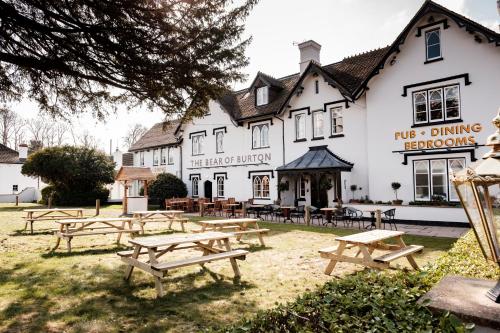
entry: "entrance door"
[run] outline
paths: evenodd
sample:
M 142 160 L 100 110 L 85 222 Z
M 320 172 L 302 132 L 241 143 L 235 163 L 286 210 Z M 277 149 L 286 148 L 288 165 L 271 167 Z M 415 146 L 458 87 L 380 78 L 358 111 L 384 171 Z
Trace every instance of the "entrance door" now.
M 321 175 L 321 177 L 311 177 L 311 205 L 320 208 L 324 207 L 328 207 L 328 188 L 326 185 L 328 182 L 328 175 Z
M 205 198 L 208 198 L 211 202 L 212 198 L 212 182 L 208 180 L 204 182 L 204 194 Z

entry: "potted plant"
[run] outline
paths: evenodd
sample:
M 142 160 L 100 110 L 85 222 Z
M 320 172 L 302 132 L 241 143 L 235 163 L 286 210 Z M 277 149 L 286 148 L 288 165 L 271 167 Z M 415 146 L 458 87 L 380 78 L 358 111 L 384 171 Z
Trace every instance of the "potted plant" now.
M 278 186 L 279 193 L 280 192 L 288 191 L 289 189 L 289 182 L 287 181 L 285 182 L 280 182 Z
M 356 202 L 358 201 L 354 199 L 355 192 L 358 188 L 357 185 L 354 184 L 350 186 L 350 190 L 352 191 L 352 197 L 351 202 Z
M 320 183 L 320 190 L 322 190 L 326 191 L 330 190 L 333 186 L 329 179 L 322 179 Z
M 397 192 L 401 187 L 401 184 L 398 182 L 392 182 L 391 185 L 392 188 L 395 193 L 396 198 L 397 199 L 392 201 L 392 204 L 397 205 L 401 205 L 403 201 L 398 199 Z

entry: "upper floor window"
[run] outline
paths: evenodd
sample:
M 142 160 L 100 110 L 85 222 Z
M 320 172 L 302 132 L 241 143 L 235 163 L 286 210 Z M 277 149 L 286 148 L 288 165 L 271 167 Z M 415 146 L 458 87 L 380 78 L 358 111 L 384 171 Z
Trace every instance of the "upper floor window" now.
M 199 177 L 193 177 L 191 181 L 192 181 L 192 196 L 194 197 L 198 197 L 199 195 Z
M 192 155 L 202 155 L 203 153 L 203 147 L 204 135 L 202 134 L 198 134 L 200 135 L 196 135 L 192 136 Z
M 216 153 L 223 153 L 223 144 L 224 132 L 221 130 L 217 131 L 216 132 Z
M 269 177 L 267 176 L 254 176 L 253 181 L 253 197 L 256 198 L 263 199 L 268 198 L 270 197 L 269 184 Z
M 438 29 L 429 31 L 428 30 L 425 34 L 426 48 L 426 59 L 427 61 L 436 59 L 441 58 L 441 51 L 440 30 Z
M 220 197 L 224 197 L 224 176 L 218 176 L 216 177 L 217 183 L 217 197 L 222 198 Z
M 163 165 L 165 165 L 167 160 L 167 148 L 161 148 L 160 153 L 160 163 Z
M 144 166 L 145 164 L 144 155 L 144 151 L 140 151 L 142 152 L 139 152 L 139 164 L 140 166 Z
M 296 140 L 305 139 L 306 137 L 306 115 L 304 114 L 298 114 L 296 115 L 295 116 L 295 126 L 296 136 Z
M 429 89 L 424 91 L 413 92 L 414 114 L 414 120 L 415 124 L 420 124 L 424 123 L 458 119 L 460 118 L 460 93 L 458 85 Z
M 154 149 L 153 152 L 153 165 L 156 166 L 159 164 L 159 149 Z
M 173 151 L 174 153 L 174 148 L 170 147 L 168 149 L 168 164 L 170 165 L 174 164 L 174 156 Z
M 269 124 L 260 124 L 262 125 L 257 125 L 253 126 L 252 131 L 252 148 L 264 148 L 269 147 Z
M 265 86 L 256 89 L 256 105 L 259 106 L 268 104 L 268 88 L 269 87 Z
M 313 127 L 313 138 L 320 138 L 324 136 L 324 118 L 323 111 L 316 111 L 312 113 Z
M 335 108 L 331 108 L 330 113 L 331 111 L 331 133 L 332 135 L 341 134 L 343 133 L 343 122 L 342 107 L 333 107 Z

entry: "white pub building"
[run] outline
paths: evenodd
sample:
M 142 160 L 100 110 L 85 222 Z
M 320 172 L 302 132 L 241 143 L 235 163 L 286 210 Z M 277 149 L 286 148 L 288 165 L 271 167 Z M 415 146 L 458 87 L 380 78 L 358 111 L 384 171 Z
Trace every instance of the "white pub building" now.
M 318 207 L 333 206 L 336 198 L 346 203 L 353 198 L 387 202 L 396 198 L 390 183 L 397 182 L 402 185 L 397 194 L 404 203 L 398 210 L 400 219 L 415 219 L 442 222 L 466 222 L 462 209 L 408 206 L 410 202 L 459 201 L 449 179 L 450 171 L 461 169 L 487 152 L 483 144 L 494 129 L 490 122 L 500 106 L 500 34 L 431 1 L 427 1 L 390 46 L 348 57 L 331 64 L 323 65 L 320 60 L 320 45 L 312 40 L 299 44 L 301 72 L 277 79 L 260 71 L 247 89 L 228 93 L 218 100 L 211 101 L 206 116 L 188 122 L 174 121 L 166 125 L 157 124 L 129 150 L 134 153 L 134 166 L 150 166 L 154 172 L 169 172 L 178 176 L 186 183 L 190 196 L 213 198 L 234 197 L 238 200 L 254 199 L 255 203 L 271 204 L 280 197 L 281 204 L 310 205 Z

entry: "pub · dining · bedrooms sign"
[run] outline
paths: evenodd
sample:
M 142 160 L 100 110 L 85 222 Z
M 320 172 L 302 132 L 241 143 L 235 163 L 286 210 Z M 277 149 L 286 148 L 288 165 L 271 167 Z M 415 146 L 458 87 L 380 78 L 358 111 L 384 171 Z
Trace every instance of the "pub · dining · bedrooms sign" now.
M 404 145 L 404 150 L 417 150 L 424 149 L 445 148 L 476 145 L 476 139 L 475 135 L 482 130 L 481 124 L 477 123 L 471 124 L 464 124 L 448 126 L 431 127 L 430 129 L 418 130 L 396 131 L 393 138 L 397 141 L 402 141 Z

